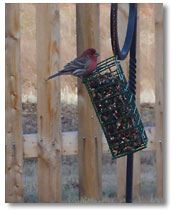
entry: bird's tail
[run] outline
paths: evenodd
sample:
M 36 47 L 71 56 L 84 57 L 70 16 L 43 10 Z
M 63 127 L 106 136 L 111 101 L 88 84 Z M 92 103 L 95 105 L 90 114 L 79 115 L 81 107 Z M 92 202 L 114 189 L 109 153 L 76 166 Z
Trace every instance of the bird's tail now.
M 46 79 L 46 81 L 53 78 L 57 76 L 59 76 L 63 74 L 63 71 L 60 71 L 50 76 Z

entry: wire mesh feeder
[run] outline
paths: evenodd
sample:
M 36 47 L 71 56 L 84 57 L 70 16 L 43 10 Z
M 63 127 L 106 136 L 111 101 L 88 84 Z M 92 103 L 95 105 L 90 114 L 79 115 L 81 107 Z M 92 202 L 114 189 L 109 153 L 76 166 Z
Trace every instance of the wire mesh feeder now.
M 113 56 L 103 61 L 98 64 L 95 71 L 84 79 L 83 82 L 87 89 L 89 94 L 97 116 L 101 125 L 102 129 L 104 133 L 112 155 L 112 158 L 115 159 L 140 150 L 146 148 L 148 140 L 139 114 L 135 104 L 134 98 L 119 62 L 115 56 Z

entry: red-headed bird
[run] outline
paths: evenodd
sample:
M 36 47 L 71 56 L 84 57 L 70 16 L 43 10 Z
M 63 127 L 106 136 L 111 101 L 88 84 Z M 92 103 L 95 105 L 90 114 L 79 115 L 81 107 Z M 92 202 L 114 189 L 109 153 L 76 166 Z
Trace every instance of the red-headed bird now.
M 46 80 L 48 80 L 57 76 L 64 75 L 72 75 L 80 78 L 84 78 L 86 76 L 90 74 L 95 70 L 97 63 L 97 57 L 99 56 L 99 52 L 98 54 L 95 49 L 91 48 L 90 48 L 86 50 L 78 57 L 76 58 L 75 59 L 64 66 L 64 69 L 48 77 Z

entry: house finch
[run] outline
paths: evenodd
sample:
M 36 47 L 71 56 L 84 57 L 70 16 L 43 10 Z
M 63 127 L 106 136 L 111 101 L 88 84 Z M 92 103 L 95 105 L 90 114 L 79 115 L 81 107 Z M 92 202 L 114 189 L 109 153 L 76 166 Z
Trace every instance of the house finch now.
M 95 70 L 97 63 L 97 57 L 99 56 L 99 52 L 98 54 L 95 49 L 91 48 L 90 48 L 86 50 L 78 57 L 76 58 L 75 59 L 64 66 L 64 69 L 48 77 L 46 80 L 48 80 L 57 76 L 62 75 L 71 75 L 82 78 L 90 74 Z

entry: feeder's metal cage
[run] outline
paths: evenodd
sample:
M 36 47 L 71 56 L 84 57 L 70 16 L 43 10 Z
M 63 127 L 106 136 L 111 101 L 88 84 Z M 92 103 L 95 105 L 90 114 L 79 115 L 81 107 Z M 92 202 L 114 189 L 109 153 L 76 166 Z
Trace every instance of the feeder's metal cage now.
M 113 56 L 97 64 L 95 71 L 91 74 L 85 77 L 83 81 L 87 89 L 97 116 L 98 118 L 110 149 L 113 159 L 121 157 L 146 148 L 148 140 L 139 114 L 135 104 L 134 97 L 127 82 L 119 61 L 118 62 L 117 56 Z

